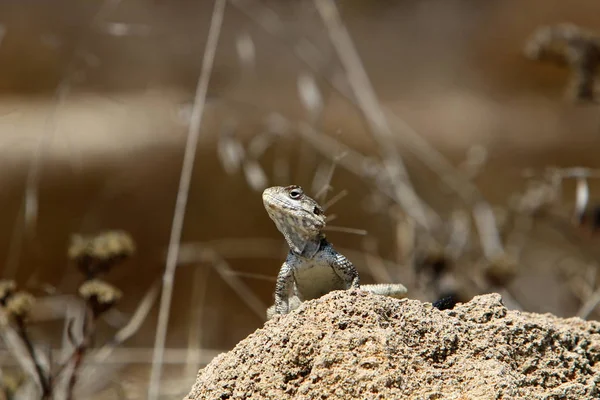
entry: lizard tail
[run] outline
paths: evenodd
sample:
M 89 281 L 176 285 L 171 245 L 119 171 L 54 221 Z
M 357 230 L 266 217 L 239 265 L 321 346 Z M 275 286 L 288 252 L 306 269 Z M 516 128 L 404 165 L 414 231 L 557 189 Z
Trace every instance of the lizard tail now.
M 374 294 L 386 296 L 399 299 L 406 297 L 407 292 L 407 288 L 403 285 L 398 283 L 392 284 L 377 284 L 361 285 L 360 288 L 365 291 L 367 291 Z

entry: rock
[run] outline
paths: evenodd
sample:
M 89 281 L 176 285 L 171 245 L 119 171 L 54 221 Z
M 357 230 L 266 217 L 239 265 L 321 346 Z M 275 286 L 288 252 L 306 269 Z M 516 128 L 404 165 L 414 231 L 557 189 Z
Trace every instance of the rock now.
M 297 311 L 284 316 L 277 316 L 238 344 L 232 351 L 220 355 L 198 374 L 197 380 L 186 399 L 401 399 L 585 399 L 600 398 L 600 323 L 584 321 L 578 318 L 562 319 L 553 316 L 506 310 L 497 294 L 480 296 L 451 310 L 439 311 L 430 304 L 408 299 L 398 300 L 354 290 L 333 292 L 319 299 L 303 303 Z

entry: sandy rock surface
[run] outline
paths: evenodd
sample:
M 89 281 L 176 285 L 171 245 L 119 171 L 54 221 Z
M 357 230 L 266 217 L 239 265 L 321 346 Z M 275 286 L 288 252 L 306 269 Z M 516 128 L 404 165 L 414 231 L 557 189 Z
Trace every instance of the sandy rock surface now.
M 600 399 L 600 323 L 506 310 L 497 294 L 476 297 L 469 303 L 457 305 L 453 310 L 439 311 L 429 304 L 407 299 L 397 300 L 352 290 L 333 292 L 317 300 L 306 302 L 297 311 L 285 316 L 277 316 L 238 344 L 232 351 L 219 355 L 200 373 L 187 399 L 421 399 Z

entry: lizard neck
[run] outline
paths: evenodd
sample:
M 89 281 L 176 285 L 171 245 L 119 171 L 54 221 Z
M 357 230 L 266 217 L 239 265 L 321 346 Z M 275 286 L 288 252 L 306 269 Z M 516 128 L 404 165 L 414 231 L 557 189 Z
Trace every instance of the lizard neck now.
M 313 258 L 317 254 L 321 247 L 324 242 L 326 242 L 325 235 L 320 233 L 319 235 L 313 238 L 304 238 L 297 236 L 292 236 L 284 235 L 292 253 L 299 256 L 306 258 Z

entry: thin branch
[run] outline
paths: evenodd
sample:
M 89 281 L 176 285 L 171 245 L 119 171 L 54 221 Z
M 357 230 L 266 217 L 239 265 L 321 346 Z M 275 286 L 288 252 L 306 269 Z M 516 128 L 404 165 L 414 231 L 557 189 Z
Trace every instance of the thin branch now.
M 328 170 L 322 182 L 321 188 L 318 189 L 315 195 L 315 197 L 319 202 L 324 201 L 327 194 L 331 188 L 330 184 L 334 173 L 338 163 L 345 155 L 345 153 L 341 153 L 341 154 L 333 158 L 330 165 Z M 315 175 L 314 183 L 317 181 L 317 175 Z M 327 209 L 327 205 L 322 208 Z
M 17 331 L 23 342 L 24 343 L 30 358 L 33 363 L 42 392 L 41 399 L 50 399 L 52 394 L 52 386 L 51 381 L 44 371 L 41 365 L 33 345 L 29 337 L 25 323 L 22 318 L 17 318 L 16 321 Z
M 100 361 L 108 359 L 117 346 L 123 343 L 137 332 L 146 318 L 153 306 L 160 292 L 160 281 L 156 280 L 148 290 L 128 323 L 117 332 L 109 342 L 95 352 L 95 358 Z
M 91 344 L 93 335 L 95 331 L 96 317 L 89 307 L 86 307 L 86 317 L 84 321 L 86 321 L 83 326 L 83 340 L 77 345 L 70 362 L 72 362 L 73 366 L 70 371 L 70 376 L 68 380 L 67 395 L 67 400 L 72 400 L 74 395 L 74 390 L 79 378 L 82 364 Z
M 328 231 L 341 232 L 345 233 L 354 234 L 358 235 L 363 236 L 367 235 L 368 233 L 366 230 L 357 228 L 353 228 L 336 226 L 328 226 L 323 230 Z
M 326 210 L 343 198 L 348 194 L 348 190 L 344 189 L 334 196 L 323 205 L 323 209 Z
M 583 319 L 587 319 L 589 316 L 596 308 L 600 303 L 600 287 L 593 292 L 593 293 L 585 302 L 581 307 L 577 313 L 577 316 Z
M 173 220 L 165 269 L 163 277 L 163 284 L 155 342 L 155 350 L 151 372 L 148 393 L 148 400 L 157 400 L 159 395 L 163 360 L 173 288 L 173 284 L 185 214 L 188 196 L 200 131 L 207 92 L 225 11 L 226 0 L 215 0 L 203 61 L 202 69 L 199 78 L 189 126 L 188 134 Z
M 204 247 L 198 247 L 196 255 L 199 260 L 210 263 L 223 280 L 235 291 L 239 298 L 243 300 L 261 320 L 265 319 L 267 307 L 260 299 L 239 277 L 236 273 L 225 260 L 225 259 L 212 249 Z
M 201 353 L 201 348 L 203 328 L 202 323 L 202 313 L 206 303 L 210 269 L 204 268 L 196 268 L 194 272 L 194 279 L 193 290 L 190 298 L 190 302 L 188 319 L 188 359 L 184 371 L 184 376 L 194 378 L 201 366 L 195 361 Z

